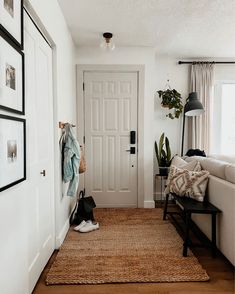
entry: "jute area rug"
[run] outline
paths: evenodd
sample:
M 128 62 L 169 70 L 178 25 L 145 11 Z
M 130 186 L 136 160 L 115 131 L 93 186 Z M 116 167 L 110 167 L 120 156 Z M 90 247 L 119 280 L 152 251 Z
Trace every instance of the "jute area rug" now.
M 208 281 L 209 277 L 190 250 L 188 257 L 182 257 L 182 251 L 183 241 L 176 231 L 173 225 L 168 221 L 162 221 L 162 209 L 109 209 L 95 209 L 95 217 L 100 225 L 100 229 L 89 233 L 79 233 L 72 230 L 71 228 L 47 276 L 46 281 L 46 285 L 61 284 L 89 284 L 143 282 L 169 282 L 192 281 Z

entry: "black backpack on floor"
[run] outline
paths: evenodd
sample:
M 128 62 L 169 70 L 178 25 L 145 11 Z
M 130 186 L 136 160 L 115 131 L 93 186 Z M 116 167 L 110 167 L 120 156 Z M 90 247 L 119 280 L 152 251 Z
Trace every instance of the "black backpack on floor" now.
M 70 225 L 79 225 L 83 220 L 88 221 L 86 220 L 90 220 L 94 221 L 93 208 L 97 207 L 96 206 L 95 202 L 92 196 L 85 197 L 85 189 L 83 192 L 83 190 L 79 192 L 79 197 L 76 204 L 74 209 L 70 217 Z

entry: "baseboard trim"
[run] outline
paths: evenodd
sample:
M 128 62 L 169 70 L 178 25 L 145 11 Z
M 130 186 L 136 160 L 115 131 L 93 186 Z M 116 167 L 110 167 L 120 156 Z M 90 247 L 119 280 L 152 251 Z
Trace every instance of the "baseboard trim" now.
M 99 208 L 135 208 L 137 207 L 136 204 L 132 204 L 128 205 L 124 204 L 110 204 L 112 205 L 106 204 L 96 204 L 96 207 Z
M 59 234 L 56 238 L 56 245 L 55 243 L 56 248 L 54 249 L 59 249 L 63 242 L 66 236 L 69 229 L 70 228 L 69 219 L 67 219 L 62 229 Z
M 63 227 L 58 236 L 56 236 L 56 239 L 55 250 L 60 248 L 60 247 L 64 241 L 65 238 L 70 227 L 70 218 L 73 211 L 76 205 L 76 201 L 73 207 L 73 208 L 70 213 L 69 217 L 66 221 Z
M 144 201 L 144 208 L 155 208 L 155 201 L 153 200 L 147 200 L 149 201 Z

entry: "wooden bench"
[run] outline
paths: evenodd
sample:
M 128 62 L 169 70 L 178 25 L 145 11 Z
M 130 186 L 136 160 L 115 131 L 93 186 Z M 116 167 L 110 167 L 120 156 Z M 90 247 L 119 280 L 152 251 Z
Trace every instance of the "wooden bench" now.
M 174 194 L 170 194 L 174 199 L 176 203 L 181 210 L 181 215 L 183 219 L 185 224 L 184 237 L 183 252 L 183 256 L 187 257 L 187 251 L 188 247 L 193 245 L 189 237 L 189 232 L 192 221 L 191 220 L 191 215 L 195 213 L 198 214 L 211 214 L 211 248 L 212 256 L 215 257 L 217 249 L 216 246 L 216 219 L 217 213 L 221 213 L 221 210 L 220 210 L 209 202 L 203 201 L 205 202 L 199 202 L 193 199 L 186 197 L 181 197 Z M 168 207 L 169 193 L 166 197 L 163 218 L 163 220 L 166 220 L 166 216 L 168 215 L 180 214 L 175 212 L 168 212 Z

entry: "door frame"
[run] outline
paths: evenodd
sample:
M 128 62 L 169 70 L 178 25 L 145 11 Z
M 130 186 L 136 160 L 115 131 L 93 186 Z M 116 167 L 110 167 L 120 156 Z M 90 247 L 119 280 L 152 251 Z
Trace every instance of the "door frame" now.
M 85 97 L 84 92 L 84 76 L 85 72 L 100 72 L 129 73 L 137 73 L 138 85 L 137 94 L 138 92 L 137 103 L 137 126 L 138 142 L 137 165 L 138 165 L 137 172 L 137 207 L 144 207 L 144 87 L 145 83 L 144 79 L 145 75 L 145 65 L 101 65 L 77 64 L 77 118 L 78 134 L 79 141 L 84 143 L 85 127 L 85 112 L 84 101 Z M 84 177 L 84 173 L 80 179 L 80 189 L 84 188 L 85 184 Z

